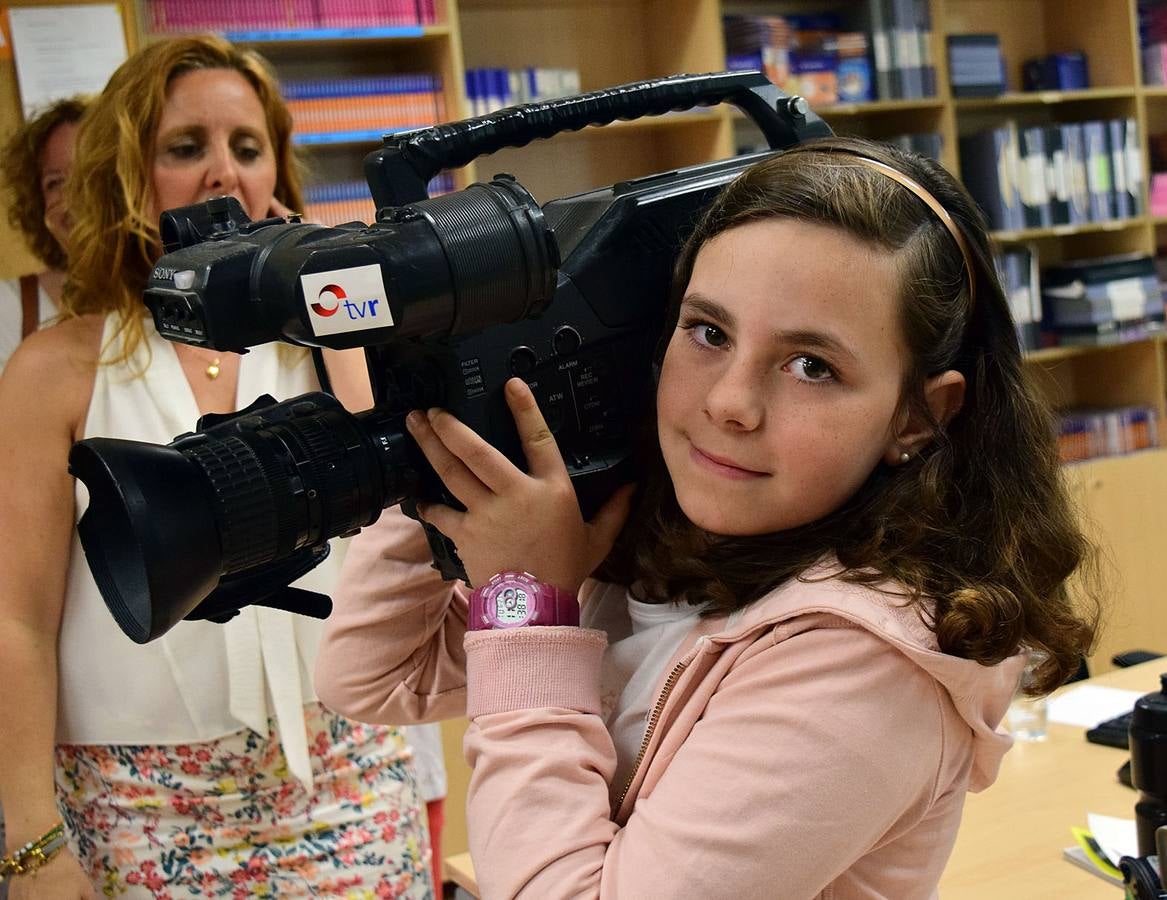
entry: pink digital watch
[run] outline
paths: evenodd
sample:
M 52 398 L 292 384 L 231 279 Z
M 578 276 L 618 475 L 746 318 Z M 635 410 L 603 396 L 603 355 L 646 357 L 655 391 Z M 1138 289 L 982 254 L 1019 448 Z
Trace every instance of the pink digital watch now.
M 488 583 L 474 590 L 470 597 L 468 630 L 489 630 L 530 626 L 579 625 L 580 615 L 578 600 L 570 594 L 540 581 L 526 572 L 508 571 L 494 575 Z

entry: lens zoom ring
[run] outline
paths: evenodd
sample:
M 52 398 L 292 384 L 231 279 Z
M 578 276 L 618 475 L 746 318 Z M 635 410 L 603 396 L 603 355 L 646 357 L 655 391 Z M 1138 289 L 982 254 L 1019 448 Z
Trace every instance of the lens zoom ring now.
M 350 432 L 346 422 L 337 417 L 330 417 L 327 421 L 322 417 L 313 416 L 297 420 L 298 435 L 306 448 L 305 458 L 313 464 L 318 502 L 321 502 L 322 535 L 333 535 L 348 531 L 357 524 L 357 491 L 350 457 L 343 440 Z
M 273 503 L 270 476 L 251 447 L 238 437 L 230 436 L 218 441 L 206 441 L 187 451 L 200 464 L 211 482 L 216 504 L 216 518 L 219 524 L 223 556 L 223 573 L 230 574 L 271 561 L 275 556 L 277 514 Z

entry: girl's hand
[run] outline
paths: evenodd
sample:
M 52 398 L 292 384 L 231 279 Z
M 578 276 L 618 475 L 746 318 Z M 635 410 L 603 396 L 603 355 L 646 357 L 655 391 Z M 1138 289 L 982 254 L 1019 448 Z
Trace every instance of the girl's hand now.
M 524 474 L 496 449 L 446 411 L 411 412 L 406 426 L 449 491 L 467 508 L 464 513 L 440 504 L 419 505 L 420 516 L 454 541 L 472 586 L 482 585 L 499 571 L 524 570 L 542 581 L 577 595 L 582 583 L 607 555 L 628 514 L 633 486 L 622 487 L 605 504 L 590 523 L 584 522 L 562 456 L 527 384 L 515 377 L 505 385 L 505 395 L 517 427 L 530 472 Z
M 9 883 L 9 900 L 96 900 L 96 892 L 74 855 L 67 848 L 61 850 L 47 863 L 35 872 L 14 876 Z

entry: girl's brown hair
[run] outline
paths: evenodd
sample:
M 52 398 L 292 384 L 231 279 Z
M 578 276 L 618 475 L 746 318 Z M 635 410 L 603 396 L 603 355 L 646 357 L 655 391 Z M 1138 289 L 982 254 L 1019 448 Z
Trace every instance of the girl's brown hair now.
M 137 52 L 115 71 L 83 120 L 78 137 L 76 161 L 69 188 L 77 210 L 70 243 L 74 247 L 62 306 L 68 315 L 118 312 L 122 353 L 114 361 L 128 359 L 142 340 L 144 308 L 141 297 L 148 277 L 162 250 L 152 207 L 152 156 L 158 126 L 171 82 L 180 75 L 199 69 L 229 69 L 240 73 L 253 87 L 263 108 L 277 166 L 275 198 L 294 211 L 302 208 L 300 175 L 291 144 L 292 121 L 273 74 L 261 57 L 214 36 L 194 36 L 158 41 Z
M 720 612 L 741 608 L 832 553 L 846 570 L 842 578 L 859 583 L 897 582 L 934 631 L 942 651 L 991 666 L 1023 648 L 1046 653 L 1032 690 L 1049 691 L 1076 671 L 1093 640 L 1101 609 L 1089 576 L 1094 551 L 1083 535 L 1063 483 L 1051 412 L 1029 381 L 1009 309 L 993 264 L 983 218 L 963 188 L 940 165 L 885 145 L 853 139 L 831 138 L 805 145 L 755 164 L 725 189 L 705 215 L 679 256 L 665 340 L 672 334 L 698 251 L 712 238 L 746 222 L 786 217 L 835 227 L 895 255 L 902 278 L 900 317 L 910 358 L 902 389 L 902 402 L 935 428 L 935 438 L 905 466 L 878 465 L 858 492 L 832 514 L 792 530 L 755 537 L 720 537 L 699 530 L 681 513 L 656 440 L 648 442 L 645 489 L 603 575 L 639 583 L 655 599 L 682 597 Z M 924 186 L 952 216 L 969 246 L 977 295 L 971 298 L 963 255 L 940 219 L 906 188 L 853 158 L 855 153 L 891 166 Z M 922 393 L 926 378 L 950 369 L 963 373 L 967 383 L 963 408 L 944 426 L 932 419 Z M 1073 603 L 1066 582 L 1078 572 L 1081 582 Z
M 0 169 L 10 196 L 8 222 L 22 232 L 32 253 L 51 269 L 64 269 L 67 261 L 66 251 L 45 225 L 46 204 L 42 186 L 41 157 L 47 143 L 60 125 L 79 122 L 89 101 L 83 97 L 73 97 L 55 102 L 17 129 L 6 144 L 0 158 Z

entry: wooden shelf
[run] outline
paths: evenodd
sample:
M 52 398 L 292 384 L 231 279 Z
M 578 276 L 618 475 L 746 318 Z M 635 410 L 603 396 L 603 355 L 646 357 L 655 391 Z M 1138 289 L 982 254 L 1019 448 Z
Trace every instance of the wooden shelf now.
M 1065 346 L 1056 346 L 1027 352 L 1024 359 L 1028 363 L 1043 365 L 1070 360 L 1107 351 L 1147 344 L 1163 345 L 1167 340 L 1167 333 L 1157 332 L 1134 340 L 1109 344 Z
M 813 110 L 825 119 L 835 117 L 877 115 L 894 115 L 919 111 L 942 110 L 947 106 L 941 98 L 928 98 L 917 100 L 892 100 L 857 103 L 842 103 L 818 107 Z
M 1098 88 L 1070 91 L 1012 92 L 989 98 L 967 98 L 954 100 L 953 104 L 957 111 L 1006 108 L 1089 102 L 1119 99 L 1134 99 L 1137 94 L 1136 88 L 1132 86 L 1128 88 Z
M 1016 243 L 1033 240 L 1052 238 L 1062 238 L 1071 236 L 1123 231 L 1138 228 L 1147 224 L 1148 219 L 1144 217 L 1137 217 L 1074 225 L 1062 225 L 1013 231 L 994 231 L 989 234 L 991 238 L 1000 243 Z
M 309 43 L 323 47 L 332 46 L 343 47 L 355 44 L 374 44 L 444 38 L 450 37 L 451 29 L 444 25 L 423 26 L 390 26 L 375 28 L 333 28 L 270 30 L 264 29 L 242 30 L 230 30 L 223 32 L 224 37 L 234 43 L 260 45 L 266 48 L 283 47 L 301 48 Z M 164 37 L 168 35 L 152 35 L 153 38 Z

